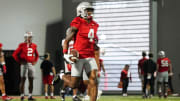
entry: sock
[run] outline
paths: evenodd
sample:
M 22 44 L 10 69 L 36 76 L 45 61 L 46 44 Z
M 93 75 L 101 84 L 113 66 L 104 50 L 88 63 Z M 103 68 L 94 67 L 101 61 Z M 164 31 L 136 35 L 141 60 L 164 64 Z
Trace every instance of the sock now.
M 30 92 L 28 97 L 30 98 L 32 95 Z
M 2 96 L 6 96 L 5 92 L 3 95 L 2 93 Z
M 48 96 L 48 93 L 46 91 L 45 96 Z
M 73 95 L 73 98 L 77 97 L 75 96 L 77 95 Z
M 52 93 L 49 95 L 54 96 L 54 94 Z
M 23 97 L 24 95 L 24 93 L 19 96 Z

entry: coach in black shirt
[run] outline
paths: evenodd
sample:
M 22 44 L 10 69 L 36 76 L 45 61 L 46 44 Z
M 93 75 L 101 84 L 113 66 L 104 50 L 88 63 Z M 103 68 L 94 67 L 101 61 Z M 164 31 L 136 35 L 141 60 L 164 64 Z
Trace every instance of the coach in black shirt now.
M 144 85 L 143 90 L 144 96 L 142 96 L 146 98 L 147 96 L 146 92 L 146 88 L 148 83 L 150 84 L 150 95 L 151 93 L 150 98 L 153 94 L 154 96 L 154 80 L 156 76 L 156 63 L 152 60 L 153 56 L 153 54 L 151 53 L 149 53 L 149 59 L 147 60 L 143 63 L 144 77 Z
M 54 92 L 54 87 L 52 83 L 53 78 L 56 74 L 55 68 L 51 62 L 50 59 L 50 54 L 48 53 L 47 52 L 44 56 L 44 60 L 41 64 L 41 68 L 40 66 L 42 73 L 43 81 L 44 85 L 45 99 L 48 99 L 48 84 L 50 87 L 51 92 L 50 90 L 51 93 L 50 96 L 51 99 L 55 99 L 53 92 Z

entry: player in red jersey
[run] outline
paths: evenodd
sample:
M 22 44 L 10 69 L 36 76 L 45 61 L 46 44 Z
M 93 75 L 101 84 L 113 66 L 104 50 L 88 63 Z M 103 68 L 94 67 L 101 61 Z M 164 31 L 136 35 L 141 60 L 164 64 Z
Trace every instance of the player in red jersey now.
M 29 95 L 28 100 L 34 100 L 36 99 L 32 98 L 33 84 L 34 75 L 35 71 L 34 65 L 35 65 L 39 57 L 39 55 L 37 49 L 37 45 L 34 43 L 32 43 L 32 32 L 26 32 L 25 36 L 24 34 L 25 42 L 19 44 L 18 48 L 14 51 L 13 56 L 16 61 L 21 64 L 21 81 L 20 86 L 21 100 L 23 101 L 24 99 L 24 86 L 27 75 L 28 76 L 29 82 Z
M 163 92 L 164 98 L 167 98 L 168 92 L 167 94 L 168 88 L 168 75 L 172 75 L 173 75 L 172 71 L 172 67 L 171 62 L 169 58 L 165 57 L 165 53 L 164 51 L 160 51 L 159 53 L 159 57 L 157 61 L 157 65 L 158 77 L 158 89 L 159 97 L 163 96 L 162 95 L 162 87 L 163 83 L 165 83 L 164 86 L 164 94 Z M 168 73 L 169 70 L 169 74 Z
M 143 89 L 144 81 L 144 77 L 143 64 L 145 60 L 147 60 L 146 56 L 146 52 L 144 50 L 142 53 L 142 60 L 141 58 L 138 62 L 138 70 L 139 76 L 141 80 L 142 85 L 142 89 Z
M 0 44 L 0 88 L 2 95 L 2 100 L 5 101 L 11 100 L 12 98 L 7 96 L 6 93 L 5 89 L 4 78 L 3 74 L 5 74 L 7 72 L 5 63 L 4 54 L 2 51 L 2 46 L 3 46 L 1 42 Z
M 67 36 L 64 42 L 63 50 L 64 54 L 64 58 L 67 59 L 69 58 L 69 55 L 67 54 L 68 46 L 69 41 L 73 39 L 74 37 L 74 49 L 76 49 L 79 53 L 79 60 L 72 64 L 71 81 L 60 75 L 60 78 L 64 80 L 66 82 L 68 82 L 69 86 L 73 88 L 76 88 L 78 84 L 81 74 L 83 70 L 83 67 L 86 67 L 84 68 L 89 77 L 89 85 L 91 86 L 90 93 L 90 97 L 91 101 L 96 101 L 97 93 L 97 76 L 96 78 L 97 70 L 98 68 L 94 56 L 95 58 L 94 51 L 94 46 L 95 42 L 94 40 L 97 36 L 97 30 L 99 25 L 93 20 L 93 16 L 92 15 L 94 10 L 91 4 L 87 2 L 83 2 L 79 4 L 77 8 L 77 17 L 71 22 L 70 26 L 70 35 Z

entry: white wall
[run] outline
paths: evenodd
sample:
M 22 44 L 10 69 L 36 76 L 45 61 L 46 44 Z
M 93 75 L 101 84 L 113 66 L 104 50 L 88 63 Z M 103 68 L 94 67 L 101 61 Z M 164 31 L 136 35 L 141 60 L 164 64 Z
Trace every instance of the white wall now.
M 44 52 L 45 48 L 46 27 L 47 24 L 62 20 L 62 0 L 0 0 L 0 42 L 4 44 L 3 48 L 7 50 L 12 50 L 16 49 L 19 43 L 24 41 L 23 34 L 24 36 L 25 31 L 30 30 L 32 31 L 34 36 L 33 40 L 38 46 L 38 50 L 41 56 Z M 42 83 L 40 70 L 39 67 L 41 62 L 40 59 L 35 67 L 36 69 L 36 77 L 34 83 L 34 89 L 33 94 L 37 95 L 41 94 Z M 27 93 L 27 84 L 26 82 L 26 95 Z

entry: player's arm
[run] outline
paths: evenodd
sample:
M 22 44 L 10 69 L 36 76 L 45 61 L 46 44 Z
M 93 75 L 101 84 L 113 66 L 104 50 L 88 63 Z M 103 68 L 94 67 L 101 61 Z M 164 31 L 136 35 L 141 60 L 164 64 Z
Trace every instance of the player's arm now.
M 52 68 L 53 75 L 56 76 L 56 71 L 54 65 Z
M 39 58 L 39 54 L 37 50 L 37 47 L 35 50 L 35 59 L 33 63 L 34 66 L 37 62 Z
M 169 75 L 172 76 L 173 75 L 172 68 L 172 64 L 170 62 L 169 67 L 169 71 L 170 71 Z
M 18 56 L 21 51 L 21 49 L 20 44 L 17 49 L 13 52 L 13 55 L 12 55 L 16 62 L 20 63 L 20 61 L 19 56 Z
M 72 40 L 78 29 L 75 27 L 70 27 L 70 30 L 66 32 L 67 34 L 65 35 L 67 35 L 64 42 L 63 47 L 63 53 L 66 54 L 67 54 L 69 45 L 69 42 Z
M 140 75 L 141 68 L 140 67 L 140 62 L 138 62 L 138 74 Z
M 63 46 L 63 50 L 64 58 L 67 62 L 73 64 L 71 63 L 75 63 L 69 59 L 71 58 L 69 57 L 73 56 L 68 54 L 69 43 L 73 38 L 77 32 L 77 28 L 75 27 L 70 27 L 69 31 L 66 32 L 66 36 Z
M 102 60 L 101 65 L 101 67 L 103 71 L 104 73 L 105 71 L 104 65 Z

